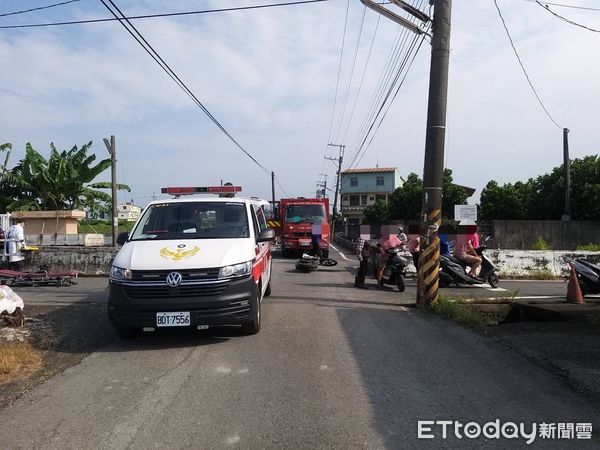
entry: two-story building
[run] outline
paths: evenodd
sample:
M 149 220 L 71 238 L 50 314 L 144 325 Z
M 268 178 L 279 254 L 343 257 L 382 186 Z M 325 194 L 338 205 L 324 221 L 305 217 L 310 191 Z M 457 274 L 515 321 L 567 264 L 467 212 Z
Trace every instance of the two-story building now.
M 381 200 L 387 201 L 392 192 L 397 188 L 402 186 L 403 181 L 396 167 L 387 167 L 381 168 L 377 167 L 375 168 L 364 168 L 350 169 L 346 170 L 341 173 L 341 185 L 340 189 L 341 197 L 341 211 L 348 225 L 361 225 L 363 218 L 363 211 L 366 206 L 373 205 L 376 201 Z
M 122 204 L 117 206 L 118 214 L 118 219 L 127 221 L 131 222 L 136 221 L 139 217 L 141 213 L 142 209 L 140 207 L 136 206 L 131 203 Z

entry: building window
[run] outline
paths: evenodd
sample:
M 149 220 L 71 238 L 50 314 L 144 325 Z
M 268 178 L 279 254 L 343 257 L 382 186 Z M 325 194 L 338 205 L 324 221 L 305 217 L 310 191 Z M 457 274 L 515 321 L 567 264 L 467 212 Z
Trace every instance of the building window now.
M 377 176 L 376 179 L 376 186 L 384 186 L 384 176 Z
M 375 199 L 375 197 L 371 196 L 369 197 L 369 201 L 373 202 Z
M 350 195 L 350 206 L 359 206 L 360 198 L 360 196 L 358 195 Z
M 350 186 L 353 187 L 357 187 L 358 185 L 358 177 L 351 177 L 350 180 Z
M 361 202 L 360 200 L 361 205 L 366 205 L 367 203 L 367 195 L 361 195 Z

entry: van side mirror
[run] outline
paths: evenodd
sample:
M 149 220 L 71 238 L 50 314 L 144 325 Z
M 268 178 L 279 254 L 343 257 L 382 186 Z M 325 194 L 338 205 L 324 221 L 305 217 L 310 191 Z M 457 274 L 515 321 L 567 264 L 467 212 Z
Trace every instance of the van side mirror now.
M 125 232 L 120 232 L 122 233 L 119 233 L 116 239 L 116 243 L 122 246 L 123 245 L 126 243 L 129 237 L 129 233 Z
M 276 233 L 274 229 L 269 228 L 261 231 L 257 239 L 257 242 L 266 242 L 274 240 L 276 237 Z

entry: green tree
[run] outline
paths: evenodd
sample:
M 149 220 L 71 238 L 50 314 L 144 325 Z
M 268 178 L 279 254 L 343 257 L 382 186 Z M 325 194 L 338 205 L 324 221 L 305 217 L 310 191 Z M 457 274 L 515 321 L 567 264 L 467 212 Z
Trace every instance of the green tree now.
M 419 219 L 422 205 L 423 189 L 423 182 L 416 173 L 410 173 L 403 185 L 395 190 L 390 197 L 390 212 L 393 219 L 414 220 Z M 443 176 L 443 188 L 442 211 L 443 217 L 450 218 L 454 216 L 454 205 L 466 203 L 468 195 L 464 188 L 453 183 L 452 169 L 445 168 Z
M 540 175 L 534 179 L 530 179 L 526 182 L 507 183 L 501 186 L 493 180 L 488 183 L 482 192 L 480 205 L 482 218 L 489 220 L 493 219 L 500 220 L 560 220 L 564 212 L 565 197 L 564 192 L 564 175 L 563 166 L 557 166 L 549 173 Z M 575 220 L 600 220 L 600 204 L 598 200 L 600 196 L 600 159 L 598 155 L 591 155 L 580 159 L 574 159 L 571 163 L 571 218 Z
M 52 143 L 50 156 L 47 160 L 28 143 L 26 147 L 25 157 L 12 169 L 11 174 L 19 181 L 22 192 L 6 207 L 10 210 L 55 210 L 88 209 L 93 212 L 108 211 L 112 196 L 99 190 L 109 188 L 111 184 L 104 182 L 96 183 L 92 182 L 112 164 L 109 158 L 93 164 L 97 157 L 93 154 L 88 156 L 88 151 L 92 145 L 91 141 L 80 148 L 75 146 L 68 151 L 59 152 Z M 129 187 L 125 185 L 118 185 L 119 189 L 130 191 Z
M 382 200 L 378 200 L 375 204 L 365 207 L 363 214 L 364 216 L 363 223 L 369 225 L 384 224 L 389 223 L 390 219 L 390 208 L 387 202 Z

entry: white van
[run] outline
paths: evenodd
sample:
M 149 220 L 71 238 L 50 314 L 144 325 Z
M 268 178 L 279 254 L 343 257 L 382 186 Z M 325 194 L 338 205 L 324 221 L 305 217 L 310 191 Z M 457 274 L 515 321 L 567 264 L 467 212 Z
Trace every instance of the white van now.
M 272 257 L 269 244 L 275 237 L 274 230 L 267 228 L 263 207 L 268 202 L 256 199 L 187 196 L 170 200 L 152 202 L 145 210 L 130 234 L 120 234 L 117 242 L 123 246 L 115 258 L 110 271 L 108 313 L 110 321 L 121 338 L 133 338 L 140 330 L 151 331 L 161 327 L 190 327 L 205 329 L 212 325 L 241 324 L 244 334 L 256 334 L 261 328 L 261 300 L 271 294 L 271 275 Z

